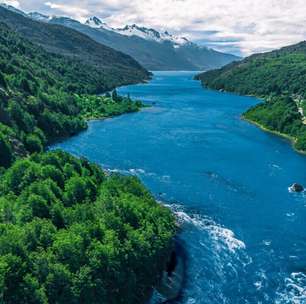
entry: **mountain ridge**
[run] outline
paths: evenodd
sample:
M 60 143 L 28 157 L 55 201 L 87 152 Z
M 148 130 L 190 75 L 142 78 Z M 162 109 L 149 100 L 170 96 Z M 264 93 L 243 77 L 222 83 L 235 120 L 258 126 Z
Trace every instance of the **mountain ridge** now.
M 97 17 L 91 17 L 83 23 L 68 17 L 55 16 L 46 18 L 41 16 L 36 11 L 28 16 L 47 23 L 55 24 L 59 24 L 76 30 L 88 36 L 97 42 L 105 45 L 127 54 L 135 59 L 146 68 L 150 70 L 206 70 L 223 66 L 223 65 L 236 60 L 242 59 L 234 55 L 220 52 L 208 48 L 204 46 L 200 46 L 184 37 L 175 36 L 166 31 L 162 33 L 152 28 L 141 27 L 135 24 L 116 29 L 111 27 Z

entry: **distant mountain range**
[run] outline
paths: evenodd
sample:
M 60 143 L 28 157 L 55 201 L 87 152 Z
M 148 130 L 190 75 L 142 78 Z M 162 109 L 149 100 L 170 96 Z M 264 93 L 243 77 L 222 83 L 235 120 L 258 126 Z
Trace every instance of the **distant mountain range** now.
M 13 30 L 17 32 L 33 43 L 42 47 L 49 52 L 69 57 L 78 60 L 82 64 L 88 65 L 88 69 L 92 70 L 94 74 L 91 78 L 100 79 L 100 92 L 108 90 L 118 86 L 144 81 L 150 77 L 149 72 L 144 68 L 134 59 L 128 55 L 101 44 L 80 32 L 64 26 L 33 20 L 29 16 L 35 17 L 35 19 L 44 20 L 49 17 L 35 13 L 28 15 L 14 8 L 1 5 L 0 8 L 0 21 L 8 25 Z
M 242 59 L 233 55 L 219 52 L 197 44 L 188 40 L 187 38 L 173 35 L 168 32 L 160 32 L 154 29 L 139 26 L 135 24 L 116 29 L 111 27 L 107 24 L 96 17 L 91 17 L 84 23 L 65 17 L 47 16 L 37 12 L 32 12 L 28 14 L 11 7 L 10 8 L 37 21 L 54 24 L 62 25 L 73 29 L 85 34 L 97 42 L 105 45 L 127 54 L 131 56 L 147 69 L 152 70 L 207 70 L 221 67 L 227 64 Z
M 112 28 L 98 18 L 94 17 L 90 18 L 83 24 L 73 19 L 61 17 L 54 17 L 50 19 L 44 19 L 48 21 L 46 22 L 60 24 L 75 29 L 89 36 L 98 42 L 128 54 L 134 58 L 146 68 L 150 70 L 207 70 L 220 67 L 232 62 L 240 59 L 239 57 L 229 54 L 222 53 L 215 50 L 200 46 L 190 41 L 184 37 L 175 36 L 167 32 L 161 33 L 154 29 L 138 26 L 135 24 L 116 29 Z

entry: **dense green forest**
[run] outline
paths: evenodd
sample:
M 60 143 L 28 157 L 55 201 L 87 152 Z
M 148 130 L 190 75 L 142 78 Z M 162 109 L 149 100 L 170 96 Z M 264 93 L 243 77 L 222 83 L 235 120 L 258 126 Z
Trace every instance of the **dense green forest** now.
M 114 90 L 113 96 L 103 96 L 89 95 L 103 89 L 103 77 L 97 71 L 77 60 L 48 53 L 44 49 L 29 42 L 10 29 L 4 24 L 0 24 L 0 96 L 1 100 L 0 109 L 0 148 L 0 166 L 8 167 L 18 156 L 24 156 L 29 152 L 41 152 L 46 145 L 52 141 L 61 137 L 73 135 L 87 127 L 85 119 L 106 117 L 139 110 L 143 104 L 118 96 Z
M 80 303 L 127 304 L 144 303 L 162 271 L 172 248 L 172 239 L 175 233 L 175 221 L 170 211 L 158 204 L 136 178 L 117 175 L 107 176 L 98 166 L 91 164 L 84 159 L 78 159 L 60 151 L 34 155 L 29 158 L 17 161 L 0 176 L 0 303 L 10 304 L 39 303 Z
M 197 76 L 197 79 L 202 81 L 203 85 L 213 89 L 228 91 L 246 95 L 252 95 L 265 98 L 265 102 L 249 110 L 245 115 L 246 118 L 259 124 L 270 130 L 279 132 L 292 137 L 298 150 L 306 151 L 306 128 L 304 115 L 306 106 L 306 41 L 301 43 L 268 53 L 253 55 L 239 62 L 235 62 L 220 69 L 206 72 Z
M 96 42 L 87 36 L 76 31 L 60 25 L 46 23 L 35 21 L 22 15 L 6 9 L 0 6 L 0 21 L 8 25 L 10 28 L 35 44 L 41 46 L 47 51 L 56 54 L 63 55 L 72 59 L 76 59 L 87 66 L 87 72 L 80 65 L 79 70 L 74 67 L 75 72 L 74 79 L 77 79 L 79 75 L 88 77 L 88 84 L 93 83 L 92 89 L 96 88 L 99 93 L 122 85 L 140 82 L 150 78 L 150 73 L 131 57 L 127 55 L 105 46 Z M 72 79 L 68 82 L 74 83 Z

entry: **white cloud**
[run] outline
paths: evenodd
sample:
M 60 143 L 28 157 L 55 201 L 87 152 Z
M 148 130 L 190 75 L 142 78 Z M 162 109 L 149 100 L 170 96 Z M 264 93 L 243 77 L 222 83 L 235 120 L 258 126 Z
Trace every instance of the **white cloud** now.
M 222 50 L 238 50 L 246 55 L 255 52 L 269 50 L 301 41 L 306 39 L 306 25 L 305 0 L 128 0 L 85 0 L 81 1 L 75 0 L 51 0 L 47 2 L 38 0 L 19 0 L 21 8 L 27 10 L 40 10 L 45 13 L 62 14 L 83 20 L 91 15 L 96 15 L 103 18 L 107 22 L 114 26 L 121 26 L 128 23 L 134 23 L 183 34 L 190 38 Z
M 0 1 L 0 3 L 5 3 L 9 5 L 11 5 L 17 8 L 21 5 L 20 4 L 19 1 L 15 0 L 8 0 L 6 1 Z
M 89 15 L 89 11 L 85 8 L 80 7 L 76 6 L 72 6 L 69 4 L 59 4 L 51 2 L 45 2 L 45 5 L 51 9 L 54 10 L 56 10 L 63 13 L 74 17 L 75 18 L 81 20 L 79 21 L 84 21 L 86 15 Z

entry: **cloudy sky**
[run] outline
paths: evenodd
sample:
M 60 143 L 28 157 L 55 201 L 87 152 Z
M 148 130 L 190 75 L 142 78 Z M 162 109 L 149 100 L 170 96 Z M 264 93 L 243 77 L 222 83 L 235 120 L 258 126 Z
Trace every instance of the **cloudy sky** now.
M 0 2 L 6 2 L 26 11 L 37 11 L 49 14 L 70 16 L 83 22 L 87 17 L 94 15 L 99 17 L 112 26 L 117 27 L 127 24 L 136 23 L 140 25 L 152 27 L 161 30 L 167 30 L 187 37 L 204 45 L 220 50 L 244 55 L 273 49 L 298 42 L 306 39 L 306 0 L 127 0 L 16 0 L 4 1 Z

